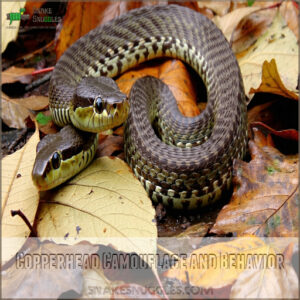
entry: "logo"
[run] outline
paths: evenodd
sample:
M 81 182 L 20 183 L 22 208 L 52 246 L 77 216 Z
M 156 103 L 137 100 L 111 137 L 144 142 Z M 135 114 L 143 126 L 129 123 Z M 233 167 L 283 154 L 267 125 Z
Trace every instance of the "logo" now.
M 7 20 L 10 20 L 10 25 L 11 25 L 13 21 L 28 20 L 29 18 L 29 14 L 24 14 L 25 10 L 25 8 L 21 8 L 19 12 L 13 13 L 8 13 L 7 16 Z

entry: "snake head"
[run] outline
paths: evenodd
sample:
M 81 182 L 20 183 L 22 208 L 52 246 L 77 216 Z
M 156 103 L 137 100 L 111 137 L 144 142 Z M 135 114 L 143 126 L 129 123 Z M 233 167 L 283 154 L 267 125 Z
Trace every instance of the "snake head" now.
M 54 188 L 67 180 L 76 174 L 91 162 L 95 153 L 97 142 L 98 142 L 97 135 L 90 133 L 77 130 L 72 126 L 68 125 L 63 128 L 59 133 L 46 135 L 37 145 L 37 153 L 36 158 L 32 172 L 32 179 L 38 190 L 46 190 Z
M 72 103 L 70 106 L 70 115 L 73 125 L 82 130 L 92 132 L 98 132 L 107 130 L 120 125 L 126 120 L 129 110 L 129 103 L 126 95 L 121 92 L 113 79 L 106 77 L 86 77 L 81 80 L 76 88 Z

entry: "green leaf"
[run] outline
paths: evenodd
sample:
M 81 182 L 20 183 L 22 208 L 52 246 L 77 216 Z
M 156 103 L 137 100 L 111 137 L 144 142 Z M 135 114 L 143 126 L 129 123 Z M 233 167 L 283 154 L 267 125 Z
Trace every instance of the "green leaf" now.
M 248 6 L 252 6 L 254 4 L 255 0 L 247 0 L 247 4 Z
M 36 116 L 36 120 L 39 124 L 44 125 L 45 125 L 52 119 L 51 116 L 47 116 L 45 115 L 41 112 L 39 112 Z

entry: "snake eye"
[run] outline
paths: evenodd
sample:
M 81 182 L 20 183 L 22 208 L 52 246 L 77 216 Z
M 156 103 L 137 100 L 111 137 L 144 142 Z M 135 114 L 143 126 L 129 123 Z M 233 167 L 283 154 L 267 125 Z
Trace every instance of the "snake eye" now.
M 54 169 L 58 169 L 60 165 L 60 154 L 59 156 L 58 152 L 55 152 L 52 157 L 52 166 Z
M 115 102 L 113 105 L 114 110 L 115 109 L 117 108 L 117 104 Z
M 96 110 L 99 114 L 102 113 L 102 112 L 104 108 L 104 104 L 101 98 L 102 97 L 97 97 L 95 102 L 95 106 Z

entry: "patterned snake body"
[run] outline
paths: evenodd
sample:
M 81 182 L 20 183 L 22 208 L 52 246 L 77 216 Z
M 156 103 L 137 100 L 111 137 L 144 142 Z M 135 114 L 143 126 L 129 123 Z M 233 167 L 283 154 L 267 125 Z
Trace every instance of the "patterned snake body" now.
M 153 200 L 177 208 L 194 209 L 211 203 L 220 198 L 222 191 L 230 187 L 233 159 L 243 157 L 246 151 L 247 135 L 246 105 L 242 80 L 237 61 L 221 31 L 206 17 L 190 9 L 174 5 L 153 6 L 136 9 L 93 30 L 81 38 L 68 49 L 57 63 L 50 84 L 50 106 L 55 122 L 61 126 L 71 123 L 82 130 L 96 132 L 118 125 L 126 119 L 128 108 L 127 102 L 115 104 L 114 109 L 107 108 L 104 115 L 95 117 L 95 105 L 90 104 L 88 113 L 82 100 L 74 100 L 74 91 L 83 77 L 114 77 L 147 60 L 164 56 L 178 58 L 190 65 L 201 77 L 207 89 L 208 103 L 203 113 L 196 117 L 190 118 L 182 116 L 178 109 L 175 99 L 167 86 L 153 77 L 147 77 L 137 80 L 130 93 L 130 110 L 125 128 L 125 153 L 127 161 Z M 154 131 L 153 125 L 157 126 Z

